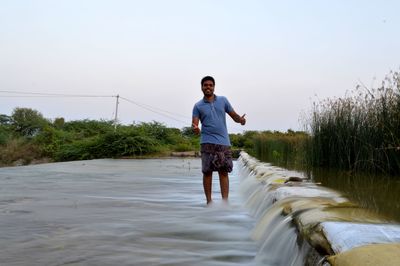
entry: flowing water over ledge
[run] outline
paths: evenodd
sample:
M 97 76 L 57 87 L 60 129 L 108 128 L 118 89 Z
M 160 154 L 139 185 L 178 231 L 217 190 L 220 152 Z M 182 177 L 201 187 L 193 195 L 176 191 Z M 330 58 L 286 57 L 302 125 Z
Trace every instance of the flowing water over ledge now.
M 352 203 L 340 193 L 310 182 L 300 173 L 262 163 L 243 153 L 238 161 L 234 163 L 234 170 L 230 176 L 231 191 L 229 204 L 223 204 L 220 199 L 218 177 L 214 177 L 213 192 L 216 203 L 209 207 L 205 207 L 199 159 L 100 160 L 58 163 L 0 169 L 0 265 L 194 265 L 226 266 L 237 265 L 329 265 L 349 265 L 339 262 L 348 260 L 348 256 L 362 258 L 367 254 L 385 261 L 400 262 L 400 225 L 391 223 L 385 218 Z M 383 243 L 379 245 L 369 245 L 372 243 Z
M 314 182 L 343 193 L 348 198 L 361 206 L 386 216 L 396 222 L 400 222 L 400 176 L 392 176 L 381 174 L 361 172 L 360 173 L 340 170 L 330 170 L 318 168 L 306 169 L 304 165 L 299 165 L 272 163 L 284 168 L 287 168 L 302 173 Z M 269 163 L 268 158 L 262 157 L 259 159 L 264 162 Z
M 256 261 L 265 265 L 332 265 L 336 266 L 361 265 L 400 265 L 400 225 L 386 216 L 365 208 L 351 201 L 339 192 L 312 182 L 304 175 L 298 172 L 290 171 L 261 162 L 247 154 L 242 152 L 239 160 L 245 167 L 241 168 L 243 179 L 240 187 L 245 197 L 247 206 L 257 221 L 251 236 L 261 245 L 256 257 Z
M 210 208 L 205 207 L 200 166 L 200 159 L 151 159 L 149 160 L 99 160 L 58 163 L 0 169 L 0 265 L 186 265 L 254 265 L 257 245 L 250 237 L 250 232 L 254 226 L 254 221 L 243 207 L 241 198 L 238 193 L 239 181 L 236 166 L 231 176 L 231 191 L 229 205 L 223 205 L 220 199 L 218 178 L 214 176 L 213 192 L 216 203 Z

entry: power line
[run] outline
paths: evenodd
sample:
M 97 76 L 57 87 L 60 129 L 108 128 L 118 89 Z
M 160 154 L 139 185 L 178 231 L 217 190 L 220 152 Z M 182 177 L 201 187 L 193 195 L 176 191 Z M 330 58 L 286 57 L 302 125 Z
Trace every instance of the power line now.
M 133 104 L 138 106 L 149 111 L 153 112 L 168 118 L 182 123 L 185 125 L 189 124 L 188 123 L 187 121 L 184 121 L 171 116 L 172 115 L 165 114 L 165 112 L 171 113 L 167 111 L 163 111 L 163 112 L 155 110 L 156 109 L 162 110 L 161 109 L 142 104 L 120 96 L 120 99 L 122 99 Z
M 125 98 L 125 100 L 128 100 L 133 103 L 137 105 L 141 105 L 141 107 L 146 107 L 152 109 L 157 110 L 161 112 L 167 113 L 173 116 L 178 116 L 182 118 L 189 119 L 191 119 L 191 117 L 176 113 L 171 112 L 163 109 L 146 104 L 135 101 Z
M 57 95 L 23 95 L 25 96 L 19 95 L 9 95 L 3 96 L 5 95 L 0 95 L 0 98 L 50 98 L 61 97 Z M 80 98 L 78 97 L 85 98 L 91 98 L 94 96 L 61 96 L 64 98 Z M 110 98 L 111 97 L 117 97 L 115 96 L 96 96 L 96 98 L 98 98 L 102 97 L 102 98 L 106 97 Z
M 191 119 L 190 117 L 175 113 L 165 110 L 146 104 L 137 102 L 121 96 L 117 95 L 94 95 L 72 94 L 46 93 L 38 92 L 28 92 L 18 91 L 0 90 L 0 93 L 11 94 L 18 94 L 16 95 L 0 95 L 1 98 L 20 98 L 27 97 L 25 98 L 54 97 L 83 97 L 87 98 L 98 97 L 114 97 L 122 99 L 137 106 L 152 112 L 168 118 L 187 125 L 188 122 L 176 118 L 177 116 L 183 118 L 187 119 Z
M 12 91 L 4 90 L 0 90 L 0 93 L 15 94 L 32 95 L 36 95 L 36 97 L 46 96 L 59 97 L 118 97 L 115 95 L 93 95 L 73 94 L 66 94 L 50 93 L 32 92 Z M 7 96 L 10 97 L 29 97 L 27 96 Z M 1 97 L 8 97 L 6 96 L 0 96 Z
M 55 97 L 71 97 L 96 98 L 105 97 L 109 98 L 114 97 L 119 98 L 137 106 L 144 109 L 157 114 L 187 125 L 189 120 L 192 119 L 188 116 L 175 113 L 156 107 L 146 104 L 137 102 L 121 96 L 117 95 L 94 95 L 72 94 L 45 93 L 37 92 L 28 92 L 16 91 L 0 90 L 0 93 L 13 94 L 22 94 L 20 95 L 0 95 L 0 98 L 37 98 L 44 97 L 48 98 Z M 189 119 L 186 121 L 181 120 L 176 118 L 177 116 L 182 118 Z M 233 128 L 237 130 L 244 130 L 234 126 Z M 114 118 L 115 122 L 118 118 Z

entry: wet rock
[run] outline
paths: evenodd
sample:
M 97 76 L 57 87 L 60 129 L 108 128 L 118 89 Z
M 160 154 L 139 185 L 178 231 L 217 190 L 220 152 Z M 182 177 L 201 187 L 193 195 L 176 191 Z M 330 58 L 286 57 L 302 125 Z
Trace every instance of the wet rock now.
M 288 178 L 285 182 L 285 183 L 292 182 L 303 182 L 304 178 L 299 177 L 295 176 L 292 176 Z

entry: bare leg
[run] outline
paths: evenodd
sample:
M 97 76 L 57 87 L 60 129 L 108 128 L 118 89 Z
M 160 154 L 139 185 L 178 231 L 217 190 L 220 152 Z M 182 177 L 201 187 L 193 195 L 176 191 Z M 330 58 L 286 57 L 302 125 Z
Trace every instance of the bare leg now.
M 211 198 L 212 192 L 212 172 L 205 174 L 203 174 L 203 185 L 206 198 L 207 202 L 207 205 L 211 203 L 212 201 L 212 196 Z
M 221 193 L 222 199 L 226 201 L 228 200 L 229 190 L 229 179 L 228 174 L 229 173 L 220 171 L 219 174 L 220 183 Z

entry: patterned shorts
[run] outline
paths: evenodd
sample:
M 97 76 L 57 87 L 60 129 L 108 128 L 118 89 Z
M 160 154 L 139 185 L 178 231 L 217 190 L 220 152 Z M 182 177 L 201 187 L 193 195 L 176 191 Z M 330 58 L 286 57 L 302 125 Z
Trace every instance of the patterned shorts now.
M 204 174 L 208 173 L 212 173 L 214 171 L 231 172 L 233 167 L 232 157 L 232 153 L 229 146 L 214 144 L 206 143 L 201 145 L 202 170 Z

